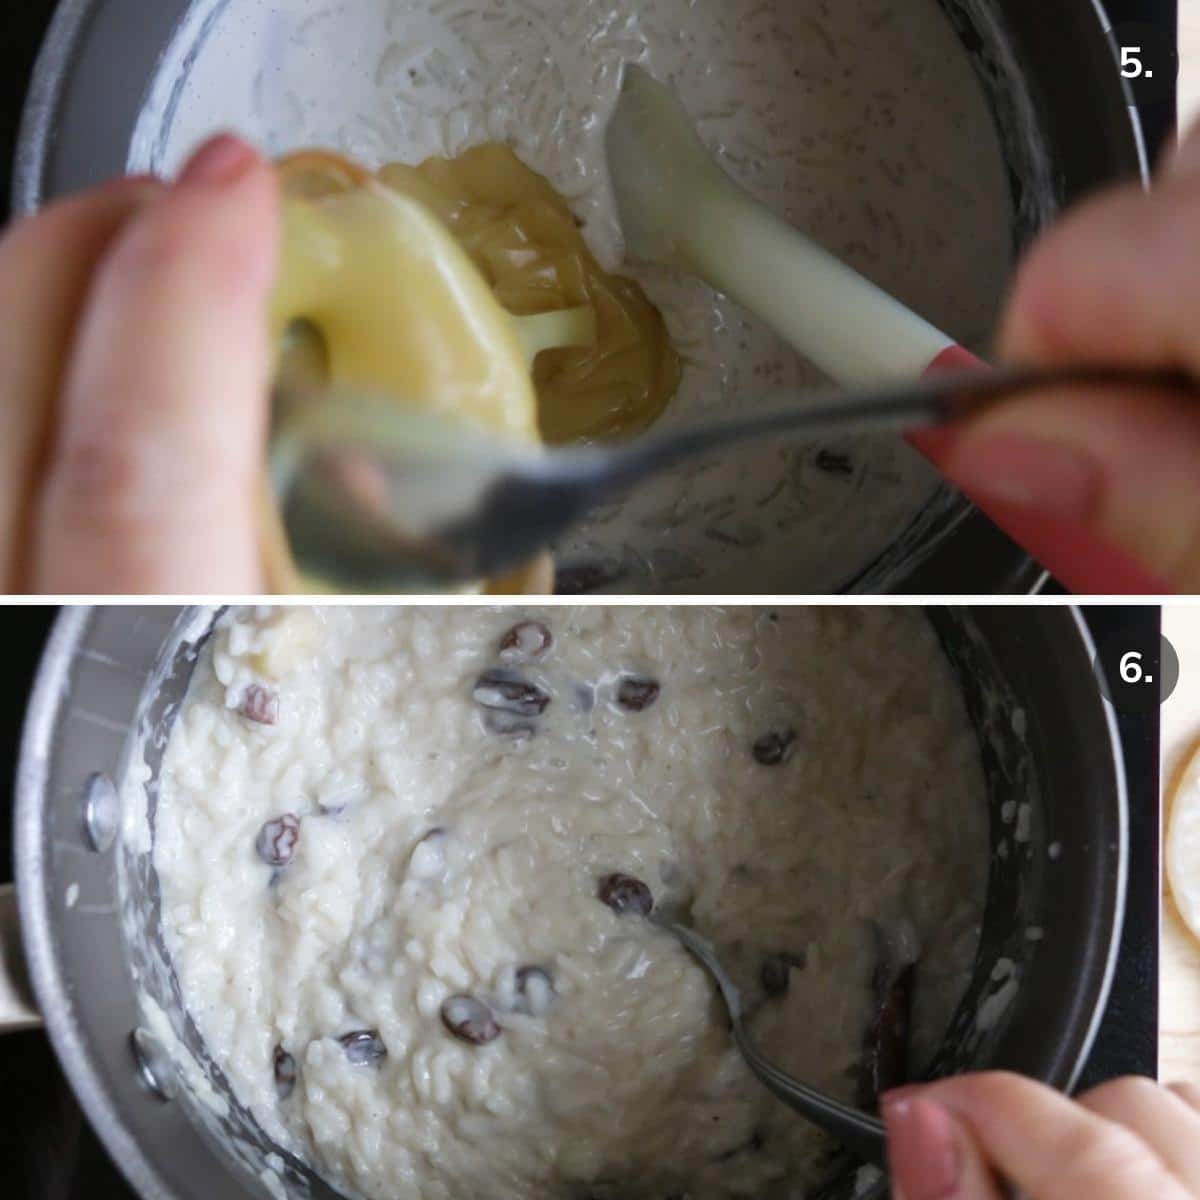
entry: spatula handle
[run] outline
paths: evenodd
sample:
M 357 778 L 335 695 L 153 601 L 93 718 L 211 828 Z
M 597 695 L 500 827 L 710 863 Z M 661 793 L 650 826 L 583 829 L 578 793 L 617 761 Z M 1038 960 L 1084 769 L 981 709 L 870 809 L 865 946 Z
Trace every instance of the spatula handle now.
M 954 340 L 771 212 L 726 178 L 700 188 L 689 211 L 681 217 L 682 231 L 674 253 L 677 262 L 763 319 L 785 340 L 844 388 L 854 389 L 914 378 L 953 346 Z

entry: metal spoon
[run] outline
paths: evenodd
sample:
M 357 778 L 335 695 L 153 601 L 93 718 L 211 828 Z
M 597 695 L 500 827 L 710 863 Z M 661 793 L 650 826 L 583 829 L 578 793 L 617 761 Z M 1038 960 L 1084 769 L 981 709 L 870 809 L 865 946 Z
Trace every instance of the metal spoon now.
M 654 913 L 650 919 L 661 928 L 675 936 L 715 980 L 730 1016 L 734 1039 L 751 1071 L 778 1098 L 803 1115 L 863 1161 L 886 1169 L 886 1133 L 881 1121 L 799 1082 L 772 1064 L 758 1050 L 745 1027 L 743 1002 L 737 987 L 722 966 L 712 945 L 690 928 Z
M 832 434 L 914 431 L 949 424 L 1004 398 L 1041 389 L 1069 386 L 1131 386 L 1175 389 L 1195 387 L 1178 374 L 1085 365 L 1052 370 L 1002 369 L 928 376 L 920 382 L 822 399 L 788 397 L 755 413 L 605 448 L 541 450 L 510 442 L 460 420 L 418 411 L 389 398 L 281 387 L 271 451 L 271 471 L 292 550 L 303 572 L 340 592 L 378 594 L 440 590 L 521 567 L 580 521 L 591 509 L 653 475 L 739 443 L 768 438 L 814 439 Z

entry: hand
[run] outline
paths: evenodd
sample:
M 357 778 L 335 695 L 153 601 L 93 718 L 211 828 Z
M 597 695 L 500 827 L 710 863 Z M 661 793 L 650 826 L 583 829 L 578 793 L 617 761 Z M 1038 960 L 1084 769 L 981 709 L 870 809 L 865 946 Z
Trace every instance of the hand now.
M 1044 518 L 1130 556 L 1165 590 L 1200 593 L 1200 397 L 1154 391 L 1115 390 L 1032 395 L 1005 404 L 969 423 L 935 456 L 943 472 L 1013 531 Z M 1097 362 L 1184 369 L 1200 380 L 1200 270 L 1195 249 L 1200 240 L 1200 127 L 1181 146 L 1149 195 L 1136 184 L 1112 191 L 1077 209 L 1040 242 L 1020 271 L 999 342 L 1002 358 L 1034 365 Z M 1117 571 L 1115 584 L 1090 590 L 1124 591 Z
M 0 443 L 0 591 L 45 593 L 241 593 L 262 591 L 256 500 L 263 468 L 271 366 L 265 304 L 275 276 L 279 238 L 278 195 L 273 172 L 256 153 L 232 137 L 218 137 L 198 152 L 174 186 L 149 179 L 125 180 L 61 203 L 10 230 L 0 242 L 0 420 L 6 434 Z
M 926 1086 L 902 1089 L 884 1097 L 884 1117 L 888 1131 L 894 1197 L 910 1200 L 1002 1200 L 1000 1181 L 1017 1187 L 1028 1200 L 1197 1200 L 1200 1196 L 1200 1090 L 1184 1084 L 1163 1089 L 1149 1080 L 1130 1078 L 1103 1085 L 1073 1101 L 1052 1090 L 1017 1076 L 994 1073 L 949 1079 Z

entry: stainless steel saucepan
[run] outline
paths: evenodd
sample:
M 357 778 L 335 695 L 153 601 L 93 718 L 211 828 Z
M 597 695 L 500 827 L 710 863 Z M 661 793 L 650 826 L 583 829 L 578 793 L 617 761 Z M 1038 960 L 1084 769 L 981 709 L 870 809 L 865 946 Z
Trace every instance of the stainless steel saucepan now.
M 225 101 L 209 70 L 218 31 L 246 23 L 246 12 L 269 15 L 272 47 L 285 46 L 307 18 L 301 6 L 269 0 L 60 0 L 31 91 L 18 149 L 13 196 L 16 212 L 33 212 L 55 198 L 127 170 L 165 170 L 173 166 L 171 145 L 181 111 L 208 113 L 219 124 Z M 1141 133 L 1100 0 L 1054 0 L 1054 20 L 1047 19 L 1045 0 L 938 0 L 972 64 L 990 105 L 1011 191 L 1011 241 L 1015 256 L 1068 205 L 1106 183 L 1148 175 Z M 560 548 L 559 591 L 788 594 L 813 590 L 779 529 L 790 511 L 787 487 L 772 492 L 734 537 L 696 525 L 651 520 L 628 503 L 613 505 L 585 540 Z M 945 595 L 1022 593 L 1039 587 L 1044 572 L 956 493 L 944 486 L 891 545 L 842 587 L 863 594 Z M 372 145 L 376 126 L 348 95 L 333 124 Z M 273 153 L 296 148 L 285 115 L 244 131 L 265 142 Z M 239 90 L 261 90 L 274 77 L 271 62 L 249 60 Z M 273 111 L 327 109 L 328 101 L 292 94 L 276 99 Z M 808 478 L 817 449 L 810 446 L 793 459 L 798 478 Z M 341 7 L 332 1 L 320 10 L 334 30 Z M 947 329 L 960 339 L 985 337 L 986 330 Z M 848 476 L 845 495 L 852 499 L 862 480 Z M 323 32 L 331 56 L 338 54 L 337 35 Z M 997 303 L 1009 281 L 995 279 Z
M 213 613 L 167 607 L 65 609 L 54 629 L 31 697 L 21 753 L 16 805 L 17 899 L 32 997 L 15 985 L 18 963 L 7 939 L 1 1020 L 10 1028 L 42 1019 L 84 1110 L 129 1181 L 148 1200 L 241 1200 L 253 1196 L 298 1196 L 330 1197 L 329 1188 L 269 1142 L 231 1092 L 181 1004 L 178 984 L 161 936 L 159 891 L 153 860 L 158 763 Z M 1069 1089 L 1082 1066 L 1105 1006 L 1121 933 L 1126 875 L 1127 813 L 1122 753 L 1114 721 L 1092 675 L 1093 645 L 1079 614 L 1070 608 L 929 609 L 975 726 L 990 799 L 992 856 L 982 941 L 970 986 L 935 1059 L 936 1073 L 1000 1065 Z M 129 791 L 146 803 L 122 803 L 120 785 L 131 762 L 147 766 L 147 785 Z M 852 1164 L 843 1164 L 822 1193 L 829 1200 L 855 1195 Z M 5 929 L 14 918 L 8 894 Z

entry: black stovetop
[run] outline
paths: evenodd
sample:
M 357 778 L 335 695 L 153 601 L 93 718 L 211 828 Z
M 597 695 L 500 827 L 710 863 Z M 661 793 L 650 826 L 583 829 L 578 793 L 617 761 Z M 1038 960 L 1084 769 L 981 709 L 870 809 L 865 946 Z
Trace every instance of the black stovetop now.
M 1131 866 L 1127 921 L 1112 999 L 1084 1077 L 1085 1086 L 1128 1073 L 1157 1074 L 1159 841 L 1158 770 L 1158 714 L 1119 717 L 1128 771 L 1131 808 Z M 10 1186 L 0 1192 L 14 1200 L 135 1200 L 84 1121 L 43 1034 L 35 1032 L 0 1039 L 0 1075 L 11 1098 L 10 1116 L 0 1123 L 0 1171 Z M 9 781 L 13 773 L 26 696 L 53 609 L 7 609 L 0 618 L 0 634 L 7 648 L 6 682 L 0 696 L 0 796 L 0 880 L 8 878 L 12 858 Z M 1137 608 L 1095 608 L 1085 610 L 1098 642 L 1118 633 L 1139 632 L 1130 644 L 1152 644 L 1158 632 L 1159 611 L 1145 605 Z

